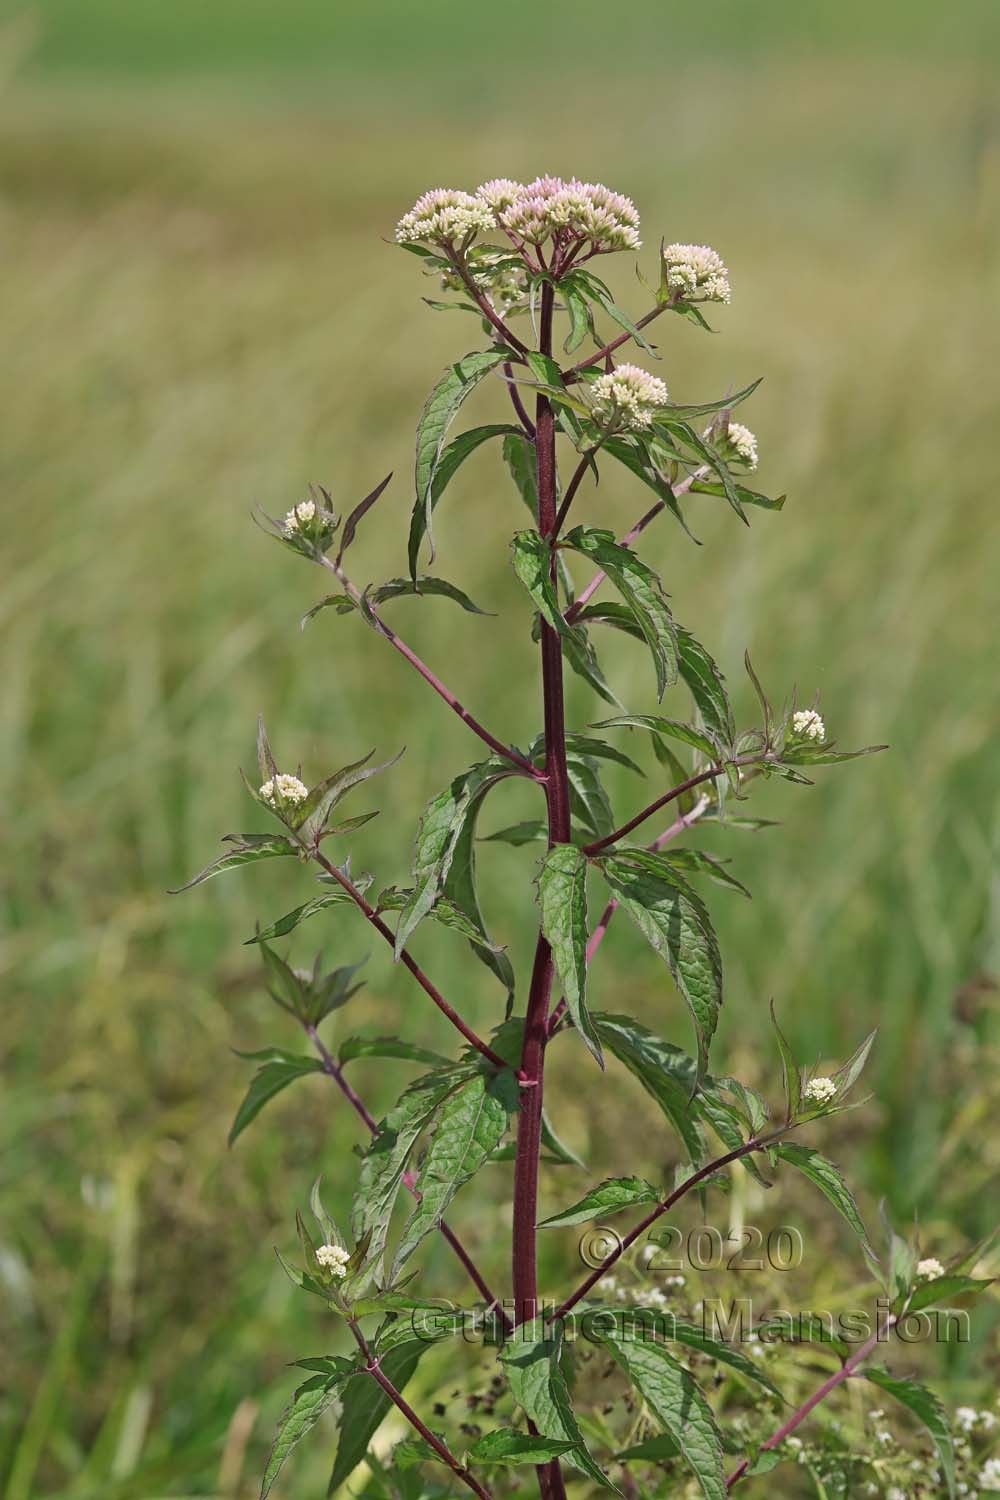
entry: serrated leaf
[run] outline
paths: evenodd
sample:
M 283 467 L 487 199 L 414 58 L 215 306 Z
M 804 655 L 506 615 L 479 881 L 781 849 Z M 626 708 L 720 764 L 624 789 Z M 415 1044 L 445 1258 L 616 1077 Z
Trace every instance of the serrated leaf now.
M 614 302 L 607 286 L 591 272 L 577 269 L 574 280 L 595 299 L 618 326 L 626 330 L 639 347 L 654 357 L 659 358 L 655 350 L 644 337 L 640 330 Z
M 574 1442 L 537 1436 L 510 1429 L 499 1429 L 479 1439 L 468 1452 L 467 1459 L 479 1463 L 499 1463 L 515 1465 L 527 1464 L 539 1466 L 563 1455 L 575 1446 Z
M 438 596 L 447 598 L 457 603 L 467 612 L 485 616 L 491 614 L 475 604 L 463 590 L 443 579 L 423 574 L 418 578 L 395 578 L 370 591 L 368 596 L 376 606 L 392 599 L 405 596 Z
M 614 830 L 615 824 L 612 808 L 601 779 L 599 764 L 594 758 L 571 752 L 567 754 L 567 774 L 570 790 L 571 808 L 574 815 L 595 838 L 601 839 Z
M 786 1107 L 786 1120 L 790 1121 L 798 1115 L 801 1104 L 801 1074 L 792 1050 L 778 1023 L 773 1000 L 769 1007 L 771 1023 L 775 1034 L 781 1061 Z
M 781 1398 L 781 1392 L 769 1375 L 760 1367 L 759 1363 L 743 1353 L 740 1349 L 722 1339 L 717 1339 L 710 1336 L 703 1327 L 668 1317 L 666 1321 L 666 1331 L 669 1338 L 707 1355 L 721 1364 L 735 1370 L 749 1380 L 763 1387 L 772 1394 Z
M 310 791 L 308 796 L 293 813 L 293 825 L 306 841 L 315 841 L 325 828 L 332 810 L 351 789 L 395 765 L 403 755 L 402 751 L 381 765 L 371 767 L 367 765 L 372 753 L 325 778 Z
M 640 1204 L 659 1202 L 662 1196 L 649 1182 L 635 1177 L 607 1179 L 589 1192 L 576 1203 L 566 1209 L 538 1223 L 538 1229 L 564 1227 L 584 1222 Z
M 795 1143 L 783 1143 L 773 1147 L 774 1155 L 794 1166 L 816 1186 L 838 1210 L 856 1234 L 867 1256 L 875 1261 L 875 1254 L 869 1241 L 866 1229 L 856 1202 L 839 1169 L 830 1161 L 812 1148 Z
M 666 475 L 661 472 L 647 446 L 634 437 L 628 439 L 619 437 L 605 440 L 602 451 L 612 457 L 655 493 L 664 508 L 668 509 L 692 540 L 700 545 L 687 525 L 674 492 Z
M 575 284 L 570 278 L 563 278 L 560 288 L 570 320 L 570 329 L 563 346 L 565 352 L 570 355 L 577 350 L 593 327 L 592 317 L 588 303 Z
M 233 850 L 220 856 L 180 887 L 169 890 L 168 894 L 180 894 L 217 875 L 259 860 L 300 854 L 299 848 L 292 840 L 284 836 L 258 835 L 231 836 L 227 839 L 235 844 Z
M 391 1399 L 371 1375 L 361 1371 L 349 1380 L 345 1388 L 340 1426 L 340 1439 L 337 1454 L 327 1490 L 329 1496 L 344 1483 L 365 1458 L 371 1441 L 392 1405 Z M 415 1338 L 388 1351 L 380 1363 L 384 1375 L 400 1393 L 405 1388 L 429 1344 Z
M 603 1068 L 603 1057 L 600 1044 L 588 1013 L 585 1000 L 587 965 L 586 951 L 589 932 L 586 893 L 587 859 L 582 850 L 571 844 L 558 844 L 548 851 L 538 878 L 538 891 L 542 931 L 550 945 L 570 1015 L 588 1048 Z
M 521 822 L 499 830 L 492 834 L 480 837 L 480 842 L 503 842 L 518 847 L 534 842 L 543 841 L 547 838 L 547 828 L 545 823 L 539 819 Z
M 622 703 L 607 682 L 592 644 L 584 627 L 576 624 L 571 635 L 562 635 L 562 648 L 564 657 L 571 669 L 595 691 L 601 699 L 616 708 L 623 708 Z
M 659 859 L 668 870 L 672 868 L 687 873 L 704 874 L 716 884 L 737 891 L 750 900 L 751 896 L 749 889 L 725 868 L 725 862 L 700 850 L 694 849 L 673 849 L 660 851 L 647 851 Z
M 963 1275 L 948 1275 L 918 1282 L 907 1305 L 908 1312 L 917 1312 L 927 1307 L 937 1305 L 954 1297 L 982 1294 L 994 1283 L 994 1279 L 979 1279 Z
M 637 763 L 618 749 L 592 736 L 574 732 L 565 735 L 566 746 L 570 752 L 598 759 L 605 759 L 631 770 L 641 776 L 645 774 Z
M 452 1060 L 434 1051 L 397 1037 L 373 1037 L 353 1036 L 345 1040 L 339 1048 L 338 1060 L 341 1065 L 360 1057 L 374 1057 L 393 1058 L 420 1063 L 434 1067 L 453 1066 Z
M 502 454 L 516 487 L 531 515 L 538 521 L 537 465 L 534 445 L 521 430 L 514 430 L 504 439 Z
M 641 851 L 630 850 L 603 856 L 598 862 L 607 882 L 647 941 L 667 964 L 694 1022 L 698 1048 L 699 1076 L 707 1072 L 708 1052 L 718 1021 L 723 998 L 722 963 L 716 936 L 704 903 L 679 874 L 666 875 L 660 865 L 645 860 Z
M 559 1363 L 559 1340 L 548 1332 L 540 1320 L 520 1326 L 499 1354 L 515 1401 L 522 1408 L 541 1436 L 572 1443 L 574 1448 L 567 1450 L 566 1460 L 604 1488 L 620 1493 L 603 1472 L 588 1451 L 573 1409 L 568 1388 Z
M 596 723 L 594 728 L 634 727 L 645 729 L 655 734 L 675 739 L 696 749 L 712 764 L 719 759 L 719 748 L 707 734 L 690 725 L 657 715 L 624 715 Z
M 395 1282 L 403 1266 L 425 1237 L 437 1227 L 455 1195 L 483 1164 L 502 1139 L 508 1125 L 508 1112 L 498 1080 L 477 1072 L 446 1099 L 437 1113 L 434 1133 L 423 1162 L 415 1188 L 418 1199 L 402 1232 L 395 1254 L 391 1278 Z
M 787 746 L 782 753 L 780 766 L 819 766 L 839 763 L 881 752 L 889 748 L 888 745 L 876 745 L 865 747 L 856 751 L 846 752 L 835 751 L 831 745 L 813 748 L 803 745 Z
M 675 437 L 679 436 L 704 464 L 708 465 L 720 480 L 725 497 L 736 513 L 745 524 L 749 524 L 740 499 L 736 482 L 728 466 L 714 446 L 704 440 L 697 431 L 685 422 L 666 419 L 661 425 Z
M 694 699 L 707 731 L 723 746 L 730 746 L 735 738 L 735 726 L 723 675 L 706 649 L 682 626 L 676 626 L 679 671 Z
M 741 505 L 748 505 L 772 511 L 781 511 L 786 503 L 787 496 L 783 494 L 773 498 L 752 489 L 741 483 L 731 476 L 731 482 L 737 498 Z M 724 484 L 699 478 L 690 485 L 690 493 L 701 493 L 728 498 Z
M 470 353 L 448 367 L 431 392 L 421 414 L 417 430 L 415 477 L 416 498 L 409 543 L 410 572 L 414 572 L 422 536 L 427 535 L 434 556 L 431 516 L 435 502 L 445 486 L 441 483 L 435 496 L 435 481 L 444 459 L 444 442 L 447 432 L 466 397 L 487 374 L 510 357 L 510 351 L 498 348 Z M 446 470 L 445 484 L 462 461 L 484 438 L 480 437 L 454 456 Z
M 693 1167 L 701 1166 L 705 1159 L 705 1146 L 692 1102 L 696 1084 L 697 1068 L 694 1060 L 680 1049 L 661 1040 L 638 1022 L 629 1017 L 605 1013 L 593 1013 L 593 1023 L 601 1040 L 638 1080 L 653 1099 L 681 1138 Z
M 265 1500 L 286 1459 L 299 1442 L 315 1425 L 336 1399 L 351 1369 L 348 1361 L 343 1361 L 346 1371 L 333 1375 L 318 1374 L 298 1388 L 279 1421 L 278 1431 L 271 1449 L 262 1482 L 261 1500 Z
M 562 637 L 573 636 L 573 630 L 566 622 L 560 608 L 552 575 L 553 553 L 550 545 L 537 531 L 528 530 L 515 533 L 511 545 L 514 570 L 545 622 Z
M 634 1445 L 616 1454 L 617 1461 L 625 1463 L 636 1460 L 659 1462 L 678 1456 L 679 1451 L 677 1443 L 668 1436 L 662 1434 Z
M 319 897 L 313 898 L 290 911 L 269 926 L 261 929 L 251 938 L 245 941 L 245 945 L 263 942 L 282 937 L 294 930 L 299 924 L 320 911 L 338 905 L 353 905 L 353 898 L 345 891 L 339 888 Z
M 502 948 L 492 944 L 482 937 L 481 928 L 456 903 L 445 896 L 440 895 L 427 915 L 427 919 L 459 933 L 478 946 L 488 947 L 498 954 L 503 952 Z M 390 910 L 400 911 L 406 908 L 412 896 L 412 889 L 390 887 L 380 893 L 376 904 L 379 912 Z
M 886 1371 L 878 1367 L 870 1367 L 863 1371 L 866 1379 L 891 1395 L 915 1415 L 928 1431 L 937 1453 L 949 1496 L 954 1497 L 956 1492 L 954 1444 L 947 1414 L 935 1394 L 917 1381 L 893 1377 Z
M 252 1060 L 265 1059 L 255 1074 L 235 1117 L 228 1139 L 230 1146 L 259 1113 L 266 1103 L 297 1079 L 323 1070 L 318 1058 L 296 1055 L 274 1049 L 263 1053 L 239 1054 Z
M 665 688 L 678 678 L 678 651 L 676 633 L 659 577 L 628 548 L 620 545 L 611 532 L 589 527 L 576 527 L 565 536 L 565 543 L 588 558 L 604 571 L 632 610 L 652 655 L 656 677 L 658 698 L 662 698 Z
M 626 1338 L 624 1331 L 609 1332 L 602 1328 L 598 1341 L 609 1350 L 644 1400 L 666 1434 L 674 1441 L 696 1478 L 705 1500 L 726 1500 L 727 1491 L 723 1463 L 722 1440 L 711 1408 L 690 1372 L 660 1343 Z

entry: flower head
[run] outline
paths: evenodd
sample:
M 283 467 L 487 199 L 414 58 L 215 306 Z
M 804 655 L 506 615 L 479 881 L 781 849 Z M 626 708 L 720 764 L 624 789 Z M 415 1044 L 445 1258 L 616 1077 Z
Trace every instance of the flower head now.
M 955 1416 L 956 1424 L 965 1432 L 971 1432 L 978 1422 L 978 1412 L 974 1408 L 967 1406 L 961 1406 L 956 1409 Z
M 720 446 L 729 460 L 738 464 L 750 471 L 756 470 L 758 463 L 758 451 L 756 435 L 745 425 L 730 421 L 720 439 Z
M 545 175 L 523 186 L 502 178 L 483 185 L 478 194 L 496 215 L 498 224 L 517 240 L 538 244 L 554 238 L 567 245 L 588 242 L 595 252 L 641 248 L 639 215 L 632 200 L 599 184 Z
M 299 532 L 303 525 L 307 526 L 314 520 L 316 513 L 316 505 L 312 499 L 308 499 L 299 503 L 286 513 L 284 524 L 284 530 L 287 535 Z
M 792 717 L 792 730 L 794 735 L 801 738 L 822 742 L 826 736 L 825 723 L 817 711 L 810 709 L 795 712 Z
M 666 285 L 671 293 L 679 293 L 682 299 L 696 298 L 700 300 L 729 303 L 731 299 L 728 271 L 717 251 L 707 246 L 672 244 L 663 248 L 663 268 Z
M 598 377 L 590 388 L 595 419 L 622 428 L 637 430 L 649 427 L 656 409 L 667 404 L 669 398 L 665 383 L 637 365 L 624 363 L 614 370 Z
M 919 1261 L 916 1270 L 917 1278 L 927 1280 L 935 1279 L 944 1275 L 945 1267 L 936 1257 L 929 1257 Z
M 979 1482 L 983 1487 L 995 1490 L 1000 1490 L 1000 1457 L 994 1457 L 987 1460 L 980 1471 Z
M 482 184 L 477 188 L 475 196 L 489 207 L 496 215 L 511 207 L 518 195 L 524 192 L 524 185 L 511 179 L 497 178 Z
M 273 808 L 277 808 L 283 805 L 297 805 L 305 801 L 309 795 L 308 789 L 298 777 L 285 773 L 278 773 L 263 783 L 259 789 L 259 796 Z
M 324 1244 L 317 1248 L 315 1254 L 317 1263 L 331 1274 L 335 1279 L 343 1279 L 346 1274 L 346 1268 L 351 1257 L 349 1252 L 341 1246 L 330 1244 Z
M 805 1086 L 802 1097 L 807 1101 L 821 1104 L 829 1103 L 837 1094 L 837 1085 L 830 1077 L 817 1077 L 810 1080 Z
M 490 231 L 494 226 L 493 214 L 487 204 L 475 196 L 458 190 L 446 189 L 434 189 L 422 195 L 397 224 L 395 236 L 398 243 L 428 242 L 439 245 L 446 245 L 465 240 L 477 233 Z

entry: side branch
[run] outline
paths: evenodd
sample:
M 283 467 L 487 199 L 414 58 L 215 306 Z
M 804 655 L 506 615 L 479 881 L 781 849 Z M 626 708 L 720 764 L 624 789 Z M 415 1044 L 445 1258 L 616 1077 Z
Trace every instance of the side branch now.
M 324 1073 L 336 1084 L 373 1137 L 379 1132 L 377 1122 L 347 1079 L 342 1068 L 335 1060 L 314 1025 L 306 1024 L 304 1029 L 320 1059 Z M 495 1308 L 504 1322 L 509 1328 L 509 1320 L 500 1301 L 491 1290 L 458 1237 L 442 1219 L 437 1226 L 477 1289 L 488 1304 L 488 1310 Z M 415 1176 L 408 1171 L 403 1178 L 404 1186 L 416 1197 Z
M 452 250 L 447 252 L 449 260 L 468 292 L 485 317 L 500 335 L 504 343 L 518 352 L 522 356 L 528 352 L 527 347 L 509 328 L 496 312 L 492 305 L 477 286 L 468 271 L 462 258 Z
M 603 362 L 616 350 L 633 338 L 633 333 L 626 331 L 583 360 L 579 362 L 563 374 L 564 385 L 574 383 L 579 379 L 580 372 Z M 646 327 L 677 300 L 676 294 L 671 301 L 659 305 L 636 322 L 635 328 L 640 330 Z
M 515 765 L 525 774 L 538 781 L 545 781 L 544 773 L 510 747 L 505 745 L 485 728 L 409 646 L 375 611 L 370 604 L 366 604 L 366 610 L 378 630 L 467 726 L 492 750 Z M 363 596 L 340 566 L 324 558 L 324 564 L 335 574 L 350 598 L 360 607 Z
M 768 751 L 735 757 L 725 762 L 719 762 L 702 772 L 693 775 L 657 799 L 626 823 L 603 838 L 583 847 L 583 852 L 591 858 L 626 836 L 661 808 L 697 786 L 716 779 L 725 772 L 727 766 L 740 767 L 758 764 L 768 759 Z
M 507 1066 L 504 1060 L 473 1031 L 444 997 L 405 948 L 400 955 L 400 960 L 436 1005 L 469 1044 L 496 1067 L 502 1069 Z M 395 938 L 392 931 L 349 878 L 339 869 L 316 847 L 309 851 L 326 873 L 334 879 L 355 903 L 372 926 L 391 947 L 395 948 Z

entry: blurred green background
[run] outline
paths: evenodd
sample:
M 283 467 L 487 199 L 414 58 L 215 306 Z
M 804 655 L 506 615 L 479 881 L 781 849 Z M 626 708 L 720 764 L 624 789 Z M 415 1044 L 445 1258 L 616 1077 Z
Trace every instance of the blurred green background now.
M 333 1204 L 347 1201 L 360 1135 L 321 1079 L 297 1085 L 227 1154 L 224 1139 L 248 1073 L 231 1048 L 298 1044 L 263 994 L 254 955 L 240 940 L 311 893 L 308 872 L 263 866 L 174 899 L 164 893 L 210 859 L 221 833 L 260 826 L 238 782 L 263 710 L 280 760 L 316 777 L 370 749 L 407 755 L 352 811 L 382 805 L 353 857 L 385 883 L 405 877 L 416 810 L 477 752 L 464 730 L 360 621 L 323 616 L 300 635 L 298 617 L 324 592 L 322 576 L 274 549 L 248 521 L 254 503 L 279 514 L 319 480 L 346 509 L 391 468 L 397 477 L 350 556 L 359 583 L 403 571 L 413 428 L 427 387 L 479 331 L 425 307 L 419 265 L 384 242 L 398 217 L 425 187 L 549 171 L 605 180 L 639 204 L 651 271 L 659 235 L 717 245 L 731 268 L 735 296 L 710 338 L 684 323 L 661 331 L 662 367 L 675 399 L 702 399 L 766 376 L 745 417 L 761 438 L 763 486 L 790 494 L 783 515 L 756 514 L 749 533 L 708 496 L 689 509 L 701 550 L 664 522 L 646 540 L 682 620 L 712 648 L 749 716 L 740 662 L 746 645 L 773 695 L 819 693 L 827 724 L 844 746 L 889 740 L 892 752 L 754 798 L 781 829 L 704 834 L 754 890 L 753 904 L 712 897 L 727 963 L 728 1003 L 716 1060 L 775 1089 L 764 1016 L 771 996 L 802 1058 L 837 1058 L 877 1021 L 876 1102 L 854 1117 L 839 1151 L 869 1210 L 883 1196 L 903 1221 L 916 1210 L 935 1254 L 988 1227 L 997 1162 L 994 1026 L 998 933 L 996 420 L 1000 11 L 993 2 L 728 0 L 700 10 L 643 0 L 625 6 L 244 0 L 58 0 L 0 9 L 0 455 L 4 495 L 0 742 L 6 802 L 0 964 L 5 983 L 0 1178 L 0 1483 L 9 1499 L 252 1494 L 294 1357 L 332 1345 L 273 1262 L 319 1170 Z M 398 626 L 498 733 L 524 743 L 539 723 L 527 613 L 507 564 L 507 541 L 522 517 L 494 453 L 482 450 L 460 474 L 440 511 L 438 565 L 500 619 L 474 619 L 439 601 L 395 605 Z M 570 1043 L 553 1055 L 552 1113 L 593 1168 L 669 1169 L 674 1149 L 628 1084 L 597 1096 L 586 1056 Z M 622 926 L 595 968 L 595 998 L 688 1043 L 681 1006 L 657 965 Z M 530 949 L 532 851 L 493 846 L 482 861 L 489 918 L 524 975 Z M 406 1029 L 434 1046 L 448 1039 L 407 977 L 372 950 L 365 1001 L 340 1028 Z M 499 991 L 448 933 L 420 933 L 418 953 L 483 1027 L 498 1015 Z M 499 1283 L 506 1276 L 500 1167 L 496 1184 L 454 1215 Z M 355 960 L 375 945 L 342 913 L 297 933 L 294 953 Z M 639 488 L 609 472 L 581 516 L 623 530 L 646 505 Z M 631 707 L 652 706 L 649 665 L 628 642 L 608 643 L 607 667 Z M 388 1106 L 408 1069 L 358 1063 L 356 1077 L 377 1110 Z M 281 1494 L 320 1494 L 329 1453 L 315 1443 Z M 530 815 L 517 787 L 496 793 L 487 828 Z M 609 781 L 623 817 L 649 798 L 625 772 Z M 645 297 L 624 257 L 610 277 L 635 312 Z M 603 714 L 574 683 L 570 717 L 578 727 Z M 547 1245 L 550 1286 L 570 1275 L 564 1243 Z M 971 1388 L 973 1363 L 952 1358 L 950 1398 Z M 426 1286 L 448 1287 L 451 1269 L 435 1249 Z M 567 1202 L 583 1176 L 550 1182 L 552 1202 Z M 503 411 L 491 386 L 476 394 L 476 415 Z

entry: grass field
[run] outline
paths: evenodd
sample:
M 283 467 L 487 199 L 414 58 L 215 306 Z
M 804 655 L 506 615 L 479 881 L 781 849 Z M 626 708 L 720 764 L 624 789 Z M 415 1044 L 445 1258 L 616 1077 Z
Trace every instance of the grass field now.
M 228 1155 L 224 1139 L 247 1075 L 231 1048 L 296 1044 L 264 997 L 246 936 L 311 892 L 306 871 L 254 870 L 175 899 L 164 893 L 210 859 L 220 834 L 257 825 L 238 782 L 263 710 L 280 756 L 318 775 L 369 750 L 407 754 L 377 792 L 384 813 L 357 838 L 356 859 L 386 883 L 404 877 L 416 809 L 477 753 L 466 733 L 360 622 L 323 616 L 301 635 L 297 620 L 323 591 L 321 578 L 270 546 L 248 520 L 253 503 L 279 513 L 318 480 L 347 508 L 391 468 L 395 482 L 350 556 L 360 583 L 403 571 L 413 427 L 427 387 L 477 330 L 424 307 L 418 267 L 382 240 L 424 187 L 547 170 L 606 179 L 640 204 L 650 265 L 659 236 L 717 244 L 733 272 L 734 300 L 711 339 L 684 324 L 663 334 L 663 373 L 682 401 L 766 376 L 747 418 L 761 439 L 763 484 L 790 496 L 782 516 L 759 515 L 748 533 L 706 496 L 692 516 L 702 549 L 665 526 L 647 539 L 681 619 L 714 649 L 747 715 L 743 646 L 775 694 L 820 692 L 825 719 L 844 746 L 889 741 L 891 753 L 820 775 L 816 788 L 769 787 L 754 810 L 784 821 L 762 835 L 705 834 L 754 890 L 753 904 L 713 899 L 729 975 L 718 1061 L 762 1075 L 769 998 L 803 1056 L 836 1057 L 878 1021 L 877 1102 L 852 1119 L 849 1161 L 869 1209 L 882 1196 L 942 1244 L 987 1229 L 996 1149 L 955 1175 L 987 1108 L 968 1092 L 995 1029 L 988 978 L 1000 969 L 998 916 L 996 394 L 1000 128 L 995 107 L 996 7 L 924 7 L 724 5 L 697 35 L 671 32 L 661 7 L 634 5 L 616 33 L 609 82 L 596 12 L 553 5 L 523 67 L 513 68 L 527 4 L 503 8 L 289 5 L 151 6 L 47 3 L 0 28 L 0 136 L 2 535 L 0 758 L 6 795 L 0 1046 L 6 1059 L 0 1177 L 0 1476 L 8 1500 L 251 1494 L 293 1359 L 325 1343 L 273 1263 L 318 1170 L 338 1201 L 352 1182 L 356 1132 L 316 1081 L 289 1092 Z M 500 735 L 524 742 L 538 725 L 527 617 L 506 559 L 519 514 L 494 457 L 472 459 L 441 507 L 439 567 L 500 618 L 481 622 L 434 603 L 397 605 L 398 626 Z M 579 1084 L 588 1064 L 568 1047 L 553 1067 L 552 1110 L 597 1171 L 618 1165 L 607 1137 L 646 1118 L 633 1095 L 598 1116 Z M 653 961 L 622 928 L 595 973 L 597 999 L 612 1008 L 622 988 L 667 1035 L 688 1041 L 678 1002 Z M 483 859 L 486 907 L 524 974 L 533 918 L 516 887 L 533 854 L 498 847 Z M 372 951 L 365 1025 L 446 1040 L 407 978 Z M 448 933 L 418 939 L 428 966 L 487 1026 L 498 998 Z M 608 476 L 583 515 L 623 531 L 644 506 L 641 492 Z M 489 1202 L 458 1206 L 493 1273 L 503 1277 L 503 1227 Z M 648 664 L 625 643 L 607 659 L 626 702 L 650 707 Z M 367 933 L 346 919 L 297 935 L 348 961 L 371 949 Z M 319 1494 L 326 1458 L 319 1443 L 281 1493 Z M 384 1066 L 359 1064 L 358 1076 L 379 1108 L 393 1099 Z M 660 1171 L 672 1151 L 645 1130 L 634 1150 Z M 516 791 L 493 807 L 491 827 L 528 815 Z M 624 773 L 611 787 L 624 816 L 642 795 Z M 579 727 L 601 714 L 574 686 L 570 714 Z M 634 310 L 643 295 L 624 262 L 614 282 Z M 959 1362 L 947 1392 L 959 1398 L 975 1377 Z

